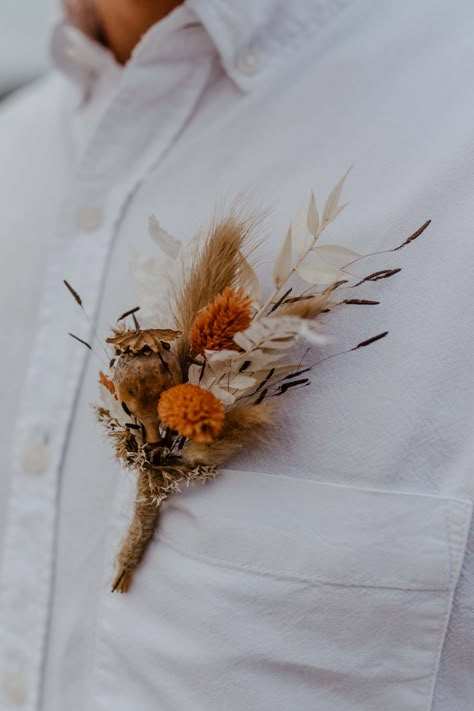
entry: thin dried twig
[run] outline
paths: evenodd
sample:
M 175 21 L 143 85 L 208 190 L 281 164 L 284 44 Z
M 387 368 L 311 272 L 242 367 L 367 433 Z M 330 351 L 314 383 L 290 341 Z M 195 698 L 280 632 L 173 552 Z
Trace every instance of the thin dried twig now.
M 125 312 L 120 316 L 117 319 L 117 323 L 134 314 L 139 311 L 141 307 L 137 306 Z
M 67 334 L 71 336 L 71 337 L 85 346 L 90 350 L 92 351 L 93 350 L 91 345 L 89 343 L 70 332 Z
M 79 306 L 83 307 L 82 299 L 81 298 L 75 289 L 70 285 L 68 281 L 64 279 L 63 282 Z

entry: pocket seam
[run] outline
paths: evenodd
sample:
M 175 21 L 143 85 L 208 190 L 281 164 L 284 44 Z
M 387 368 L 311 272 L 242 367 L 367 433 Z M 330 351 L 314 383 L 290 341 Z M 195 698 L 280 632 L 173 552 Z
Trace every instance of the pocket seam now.
M 463 520 L 471 506 L 469 501 L 442 495 L 373 489 L 273 476 L 257 472 L 225 470 L 220 478 L 221 488 L 212 489 L 210 498 L 198 491 L 196 497 L 172 505 L 178 515 L 198 522 L 162 520 L 157 535 L 183 554 L 212 564 L 263 573 L 284 579 L 311 580 L 325 584 L 356 587 L 407 590 L 449 590 L 453 580 L 455 552 L 461 543 Z M 273 525 L 272 517 L 266 515 L 265 502 L 270 479 L 276 483 L 276 502 L 284 502 L 287 492 L 281 481 L 296 489 L 296 502 L 303 500 L 302 524 L 296 530 L 312 531 L 311 507 L 306 503 L 318 497 L 316 509 L 322 512 L 326 536 L 307 539 L 306 546 L 293 562 L 297 536 L 288 525 L 282 527 L 284 551 L 280 551 L 276 541 L 269 540 L 269 557 L 263 552 L 252 553 L 252 528 L 245 527 L 246 522 L 253 523 L 253 517 L 271 529 Z M 368 532 L 371 516 L 361 533 L 361 549 L 354 548 L 357 557 L 352 556 L 352 545 L 346 546 L 338 534 L 334 540 L 336 559 L 331 559 L 330 543 L 334 527 L 324 512 L 351 506 L 352 514 L 348 524 L 356 535 L 360 525 L 357 511 L 362 514 L 382 504 L 381 514 L 375 514 L 373 523 L 381 533 L 374 541 Z M 248 483 L 253 499 L 248 516 L 241 518 L 241 488 Z M 406 532 L 410 546 L 390 542 L 397 531 Z M 232 536 L 238 536 L 235 548 L 221 540 L 222 525 L 226 529 L 228 520 L 230 525 L 226 535 L 232 543 Z M 387 534 L 387 515 L 394 526 L 392 534 Z M 205 522 L 210 516 L 211 524 L 199 524 L 201 517 Z M 292 506 L 290 513 L 293 517 L 298 506 Z M 233 518 L 244 527 L 241 532 Z M 384 545 L 391 556 L 384 555 Z M 385 501 L 387 514 L 383 513 Z M 238 473 L 240 477 L 229 476 Z
M 447 532 L 449 544 L 449 576 L 450 588 L 455 584 L 459 576 L 459 566 L 455 570 L 454 563 L 454 557 L 458 548 L 462 548 L 460 552 L 462 554 L 461 563 L 465 553 L 465 538 L 466 540 L 465 528 L 466 524 L 469 531 L 472 515 L 472 504 L 465 501 L 452 501 L 448 507 L 446 516 L 447 520 Z M 458 523 L 456 517 L 453 510 L 455 505 L 464 509 L 466 516 L 458 517 Z M 465 524 L 466 518 L 468 523 Z
M 444 613 L 439 619 L 438 634 L 439 642 L 433 656 L 433 662 L 430 676 L 431 686 L 428 690 L 426 707 L 425 711 L 431 711 L 433 704 L 436 683 L 448 626 L 453 604 L 456 586 L 465 553 L 465 529 L 469 530 L 472 516 L 472 506 L 470 502 L 456 499 L 451 501 L 445 510 L 446 531 L 449 544 L 449 585 L 445 598 Z M 455 506 L 462 507 L 467 516 L 458 519 L 459 522 L 457 526 L 453 510 Z M 461 547 L 458 552 L 460 559 L 459 565 L 454 566 L 454 558 L 457 546 Z
M 314 576 L 302 576 L 292 575 L 285 571 L 272 569 L 268 570 L 264 568 L 247 564 L 238 564 L 231 561 L 192 552 L 188 549 L 180 546 L 163 535 L 159 535 L 159 540 L 178 553 L 186 557 L 199 562 L 203 562 L 212 566 L 226 569 L 243 571 L 254 574 L 292 582 L 302 582 L 309 583 L 314 586 L 326 586 L 346 588 L 357 588 L 383 590 L 392 590 L 425 592 L 441 592 L 446 593 L 450 587 L 430 587 L 410 585 L 408 581 L 406 585 L 394 584 L 389 586 L 385 580 L 383 584 L 377 584 L 376 578 L 371 578 L 372 584 L 359 582 L 351 583 L 324 579 Z

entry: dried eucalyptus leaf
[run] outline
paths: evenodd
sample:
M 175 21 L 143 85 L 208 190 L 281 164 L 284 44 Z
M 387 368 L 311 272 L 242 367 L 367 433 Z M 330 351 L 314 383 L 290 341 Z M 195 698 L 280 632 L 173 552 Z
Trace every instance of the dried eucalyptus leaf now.
M 246 258 L 242 254 L 241 258 L 242 260 L 240 270 L 240 282 L 246 293 L 248 293 L 254 301 L 260 301 L 261 297 L 261 289 L 258 277 L 255 271 Z
M 308 208 L 307 215 L 307 223 L 309 231 L 313 236 L 313 237 L 317 238 L 318 234 L 320 220 L 319 215 L 316 204 L 314 193 L 311 193 L 311 196 Z
M 345 174 L 333 189 L 330 194 L 325 204 L 323 212 L 322 223 L 323 227 L 330 223 L 340 213 L 347 203 L 341 206 L 339 203 L 345 181 L 351 169 L 350 167 Z
M 304 280 L 313 285 L 320 284 L 329 284 L 338 280 L 345 276 L 343 272 L 336 268 L 326 264 L 321 261 L 304 262 L 299 266 L 297 270 L 299 274 Z
M 332 219 L 333 220 L 346 208 L 349 203 L 348 201 L 344 203 L 339 205 L 335 211 L 333 216 Z
M 297 254 L 301 258 L 306 250 L 306 245 L 308 234 L 308 226 L 306 210 L 302 208 L 295 217 L 291 225 L 291 232 L 292 242 Z
M 323 245 L 314 247 L 314 252 L 323 259 L 329 261 L 338 267 L 342 267 L 352 260 L 360 257 L 361 255 L 356 252 L 339 245 Z

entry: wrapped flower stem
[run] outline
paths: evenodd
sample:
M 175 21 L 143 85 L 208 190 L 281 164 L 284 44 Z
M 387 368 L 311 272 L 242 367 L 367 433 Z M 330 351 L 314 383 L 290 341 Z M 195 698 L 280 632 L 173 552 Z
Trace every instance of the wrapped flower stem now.
M 137 485 L 135 505 L 133 517 L 121 548 L 116 559 L 118 571 L 112 586 L 112 590 L 124 593 L 128 591 L 135 571 L 142 561 L 143 557 L 156 529 L 159 516 L 160 508 L 153 500 L 149 486 L 150 478 L 149 472 L 143 471 L 137 475 Z

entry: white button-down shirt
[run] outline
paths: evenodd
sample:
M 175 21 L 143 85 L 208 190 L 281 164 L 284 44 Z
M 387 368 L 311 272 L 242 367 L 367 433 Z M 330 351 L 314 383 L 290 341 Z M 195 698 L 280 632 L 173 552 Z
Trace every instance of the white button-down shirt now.
M 473 5 L 466 0 L 449 9 L 441 0 L 400 4 L 365 0 L 267 1 L 190 0 L 145 34 L 126 67 L 118 67 L 109 52 L 64 23 L 53 34 L 53 55 L 59 70 L 12 99 L 0 113 L 0 294 L 4 325 L 1 351 L 0 605 L 1 711 L 202 711 L 314 711 L 468 711 L 474 697 L 474 535 L 469 525 L 474 494 L 473 329 L 474 188 Z M 93 340 L 90 323 L 62 285 L 66 278 L 79 293 L 101 339 L 120 313 L 136 305 L 129 264 L 134 249 L 154 253 L 147 236 L 147 217 L 154 212 L 164 227 L 185 242 L 208 221 L 216 205 L 228 203 L 243 189 L 252 207 L 271 206 L 260 269 L 264 282 L 288 223 L 313 189 L 321 199 L 351 163 L 355 163 L 345 191 L 351 203 L 327 237 L 366 253 L 396 246 L 429 217 L 431 228 L 409 248 L 356 265 L 363 277 L 370 268 L 404 267 L 396 279 L 367 286 L 367 298 L 381 297 L 380 307 L 348 307 L 329 322 L 337 352 L 387 328 L 391 335 L 375 346 L 325 361 L 314 372 L 312 386 L 289 396 L 270 447 L 244 453 L 214 484 L 189 490 L 165 504 L 159 530 L 128 596 L 110 593 L 113 558 L 128 521 L 133 500 L 134 478 L 119 469 L 97 427 L 89 405 L 96 397 L 101 348 L 92 355 L 67 335 Z

